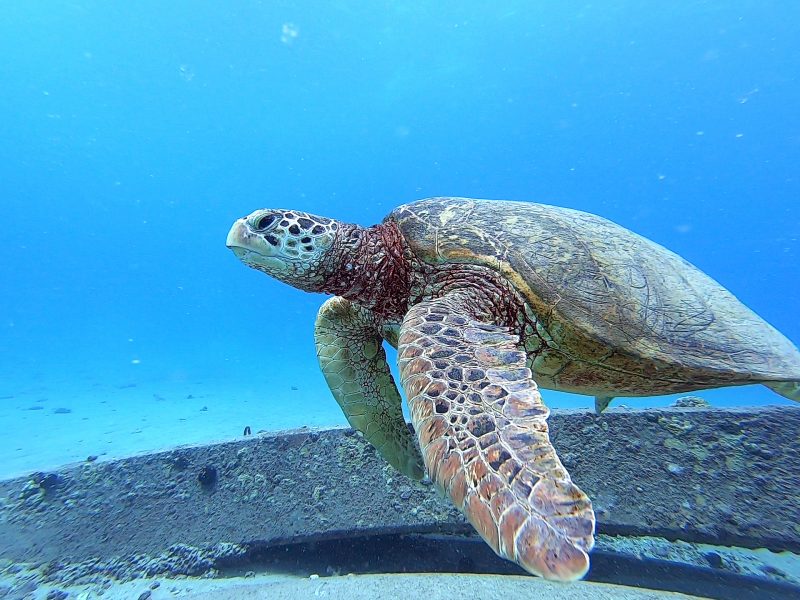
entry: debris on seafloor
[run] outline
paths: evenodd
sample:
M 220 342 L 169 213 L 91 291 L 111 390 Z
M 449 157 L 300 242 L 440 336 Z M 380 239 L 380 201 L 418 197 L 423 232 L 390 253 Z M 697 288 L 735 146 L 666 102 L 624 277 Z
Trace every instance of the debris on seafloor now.
M 678 408 L 708 408 L 712 405 L 702 397 L 689 395 L 678 398 L 671 406 Z

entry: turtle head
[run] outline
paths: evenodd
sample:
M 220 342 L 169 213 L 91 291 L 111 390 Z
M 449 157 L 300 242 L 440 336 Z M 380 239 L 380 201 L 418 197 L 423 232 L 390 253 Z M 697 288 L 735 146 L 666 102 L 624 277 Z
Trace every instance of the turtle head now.
M 262 209 L 236 221 L 228 234 L 226 244 L 242 262 L 292 286 L 307 291 L 322 291 L 322 286 L 330 274 L 326 272 L 326 256 L 334 244 L 339 224 L 333 220 L 298 211 L 279 209 Z

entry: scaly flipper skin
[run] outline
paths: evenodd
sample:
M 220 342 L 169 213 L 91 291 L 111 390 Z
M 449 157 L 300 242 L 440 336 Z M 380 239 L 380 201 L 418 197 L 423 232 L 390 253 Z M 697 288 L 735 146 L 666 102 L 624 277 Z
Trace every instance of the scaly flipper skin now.
M 319 311 L 315 327 L 315 339 L 319 364 L 333 395 L 341 407 L 349 423 L 356 429 L 362 432 L 383 458 L 402 473 L 414 479 L 422 479 L 424 473 L 421 458 L 402 414 L 401 400 L 387 363 L 378 322 L 373 313 L 341 297 L 333 297 L 326 301 Z
M 525 353 L 519 349 L 517 338 L 476 311 L 467 291 L 456 291 L 434 300 L 425 301 L 411 308 L 402 322 L 399 341 L 399 362 L 401 375 L 424 460 L 432 479 L 443 489 L 498 555 L 516 562 L 530 572 L 550 579 L 567 581 L 582 578 L 589 568 L 588 551 L 592 548 L 595 519 L 589 499 L 571 480 L 549 440 L 546 420 L 549 414 L 527 367 Z

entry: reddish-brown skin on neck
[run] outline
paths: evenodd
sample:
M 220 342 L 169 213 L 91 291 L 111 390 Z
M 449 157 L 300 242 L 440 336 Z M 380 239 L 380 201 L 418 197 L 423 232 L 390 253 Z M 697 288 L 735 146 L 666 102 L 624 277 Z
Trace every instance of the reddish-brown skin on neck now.
M 411 306 L 427 298 L 438 297 L 454 289 L 470 289 L 474 298 L 473 316 L 510 327 L 518 333 L 527 320 L 522 309 L 523 301 L 514 288 L 497 273 L 485 267 L 467 264 L 430 265 L 417 258 L 406 243 L 396 223 L 391 220 L 381 224 L 366 228 L 350 224 L 341 224 L 334 247 L 328 253 L 322 270 L 331 273 L 322 286 L 324 292 L 345 297 L 369 309 L 386 321 L 400 321 Z
M 326 271 L 333 273 L 324 281 L 323 290 L 327 293 L 342 296 L 370 309 L 377 315 L 387 320 L 399 320 L 408 310 L 412 267 L 406 252 L 406 245 L 396 223 L 388 222 L 366 228 L 349 224 L 340 225 L 335 245 L 328 253 Z

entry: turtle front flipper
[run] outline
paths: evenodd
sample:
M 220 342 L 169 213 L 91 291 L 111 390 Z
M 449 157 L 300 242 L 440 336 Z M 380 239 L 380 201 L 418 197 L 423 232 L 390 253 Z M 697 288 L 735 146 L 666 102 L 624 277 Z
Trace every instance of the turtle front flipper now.
M 496 553 L 517 563 L 530 572 L 549 579 L 573 581 L 585 575 L 589 567 L 588 551 L 592 548 L 595 519 L 589 499 L 571 480 L 550 442 L 546 420 L 549 413 L 526 365 L 526 356 L 508 329 L 492 324 L 475 309 L 468 293 L 452 292 L 443 297 L 418 304 L 408 312 L 402 324 L 399 341 L 399 362 L 402 384 L 405 390 L 426 466 L 433 481 L 445 491 Z
M 383 350 L 380 324 L 372 312 L 341 297 L 332 297 L 320 307 L 315 326 L 315 340 L 319 364 L 330 389 L 350 424 L 362 433 L 386 461 L 405 475 L 418 480 L 424 476 L 423 464 L 413 437 L 407 426 L 402 413 L 401 400 Z

